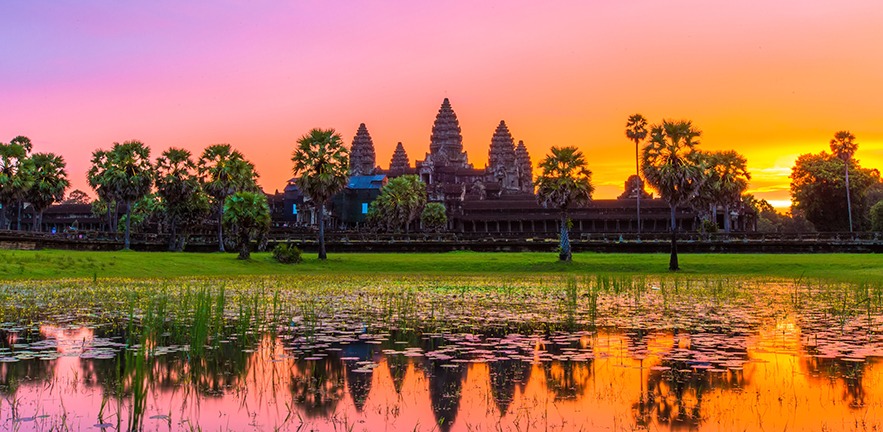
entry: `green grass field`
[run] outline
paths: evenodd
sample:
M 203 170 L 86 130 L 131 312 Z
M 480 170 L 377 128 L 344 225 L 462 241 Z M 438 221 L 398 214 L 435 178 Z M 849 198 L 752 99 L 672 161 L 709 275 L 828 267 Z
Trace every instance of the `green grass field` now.
M 8 251 L 0 251 L 0 279 L 102 278 L 107 277 L 166 278 L 190 276 L 211 276 L 327 274 L 425 274 L 429 275 L 558 274 L 564 273 L 581 274 L 603 273 L 614 274 L 659 275 L 671 274 L 667 271 L 668 254 L 617 254 L 575 253 L 572 263 L 560 263 L 555 253 L 488 253 L 466 252 L 434 253 L 350 253 L 330 254 L 327 261 L 321 262 L 312 254 L 305 254 L 303 263 L 292 265 L 277 264 L 268 253 L 255 253 L 251 261 L 238 261 L 235 254 L 146 252 L 87 252 L 52 250 L 32 251 Z M 755 277 L 806 277 L 850 281 L 883 279 L 883 256 L 872 254 L 680 254 L 680 263 L 683 275 L 741 275 Z

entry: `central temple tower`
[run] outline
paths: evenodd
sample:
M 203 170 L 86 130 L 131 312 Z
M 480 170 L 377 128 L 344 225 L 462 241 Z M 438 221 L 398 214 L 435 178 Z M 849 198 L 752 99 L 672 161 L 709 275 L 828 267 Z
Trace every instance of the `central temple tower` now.
M 445 98 L 440 108 L 432 128 L 430 140 L 430 152 L 427 156 L 426 161 L 431 160 L 434 166 L 449 166 L 457 168 L 464 168 L 468 167 L 467 153 L 463 151 L 463 147 L 461 130 L 458 119 L 451 106 L 449 99 Z

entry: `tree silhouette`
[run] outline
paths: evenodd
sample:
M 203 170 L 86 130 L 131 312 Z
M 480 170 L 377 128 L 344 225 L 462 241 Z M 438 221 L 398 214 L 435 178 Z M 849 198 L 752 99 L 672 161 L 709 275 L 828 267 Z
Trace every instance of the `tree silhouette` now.
M 849 230 L 851 232 L 853 232 L 853 225 L 852 210 L 850 194 L 849 165 L 857 149 L 858 145 L 855 141 L 855 136 L 848 131 L 838 131 L 830 142 L 830 147 L 832 152 L 836 157 L 844 162 L 845 183 Z
M 561 213 L 559 259 L 563 261 L 570 261 L 572 257 L 569 235 L 569 227 L 568 210 L 573 207 L 585 205 L 590 201 L 594 188 L 591 182 L 592 173 L 587 166 L 584 154 L 575 147 L 553 147 L 540 165 L 542 172 L 536 181 L 538 201 L 545 205 L 559 209 Z
M 671 214 L 671 252 L 669 270 L 674 271 L 678 270 L 676 208 L 697 195 L 704 178 L 702 166 L 696 163 L 694 152 L 701 132 L 693 128 L 692 123 L 686 120 L 676 121 L 664 120 L 662 124 L 653 126 L 650 133 L 651 137 L 650 141 L 643 151 L 643 173 L 649 184 L 656 188 L 662 198 L 669 203 Z
M 635 187 L 637 207 L 637 230 L 640 235 L 641 231 L 641 208 L 640 204 L 643 191 L 643 182 L 640 176 L 639 147 L 640 143 L 645 139 L 648 133 L 647 128 L 647 120 L 640 114 L 634 114 L 628 118 L 626 126 L 626 136 L 635 143 L 635 156 L 637 183 Z
M 340 135 L 332 129 L 312 129 L 298 140 L 292 159 L 294 166 L 293 170 L 298 188 L 316 204 L 319 216 L 319 260 L 325 260 L 326 256 L 324 232 L 325 224 L 325 205 L 330 198 L 344 189 L 348 180 L 348 154 Z

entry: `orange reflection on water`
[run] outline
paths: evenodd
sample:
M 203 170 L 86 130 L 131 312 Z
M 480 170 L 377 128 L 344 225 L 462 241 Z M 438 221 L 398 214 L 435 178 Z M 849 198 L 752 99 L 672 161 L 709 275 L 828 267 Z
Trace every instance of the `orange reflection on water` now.
M 331 349 L 308 360 L 288 347 L 285 339 L 267 334 L 247 349 L 225 342 L 198 361 L 189 361 L 187 356 L 159 355 L 149 362 L 144 427 L 149 430 L 178 430 L 198 427 L 204 430 L 427 430 L 450 431 L 497 430 L 850 430 L 880 427 L 883 375 L 877 362 L 807 354 L 801 329 L 792 318 L 781 318 L 752 335 L 729 335 L 676 332 L 601 332 L 574 338 L 573 346 L 562 348 L 541 337 L 531 343 L 529 361 L 499 356 L 495 362 L 444 361 L 419 355 L 383 354 L 377 346 L 358 342 Z M 50 428 L 64 421 L 86 430 L 94 424 L 125 422 L 131 414 L 132 376 L 121 358 L 109 360 L 80 358 L 97 339 L 91 329 L 41 328 L 42 337 L 56 341 L 58 358 L 0 364 L 0 392 L 5 405 L 0 406 L 0 429 L 19 424 L 21 430 Z M 562 360 L 582 356 L 580 361 Z

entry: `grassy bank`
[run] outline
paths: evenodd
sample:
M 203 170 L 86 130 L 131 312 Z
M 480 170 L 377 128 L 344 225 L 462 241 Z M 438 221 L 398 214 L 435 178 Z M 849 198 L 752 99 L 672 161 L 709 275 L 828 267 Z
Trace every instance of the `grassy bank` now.
M 331 254 L 326 262 L 317 261 L 314 254 L 307 254 L 303 263 L 295 265 L 277 264 L 268 253 L 253 254 L 253 260 L 244 262 L 237 260 L 235 254 L 220 254 L 128 252 L 85 252 L 45 250 L 41 251 L 0 251 L 0 279 L 37 279 L 110 277 L 163 278 L 193 276 L 290 275 L 323 273 L 344 274 L 432 274 L 447 275 L 470 274 L 518 274 L 601 273 L 647 275 L 667 274 L 668 254 L 610 254 L 576 253 L 571 264 L 556 262 L 557 255 L 550 253 L 492 253 L 458 252 L 434 254 L 403 253 L 399 254 L 361 253 Z M 681 259 L 682 275 L 739 275 L 761 277 L 795 277 L 828 278 L 835 280 L 862 280 L 883 279 L 883 256 L 871 254 L 682 254 Z

